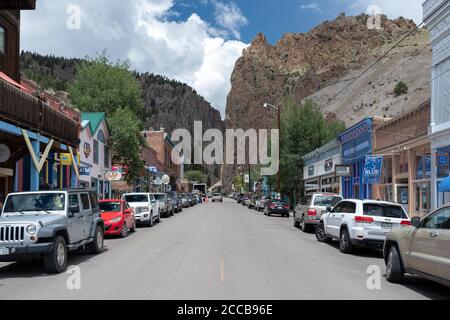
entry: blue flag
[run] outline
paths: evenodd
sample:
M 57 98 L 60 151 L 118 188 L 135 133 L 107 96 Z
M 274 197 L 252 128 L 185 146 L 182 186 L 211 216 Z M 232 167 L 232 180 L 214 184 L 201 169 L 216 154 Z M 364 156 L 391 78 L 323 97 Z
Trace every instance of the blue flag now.
M 381 180 L 381 176 L 383 163 L 383 157 L 381 156 L 366 156 L 363 174 L 363 183 L 368 184 L 379 184 Z

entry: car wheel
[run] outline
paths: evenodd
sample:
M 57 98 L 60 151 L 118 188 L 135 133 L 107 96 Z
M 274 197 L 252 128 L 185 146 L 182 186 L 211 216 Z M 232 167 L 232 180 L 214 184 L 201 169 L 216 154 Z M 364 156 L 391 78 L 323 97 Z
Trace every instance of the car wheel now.
M 133 233 L 136 232 L 137 228 L 136 224 L 136 220 L 134 220 L 133 225 L 133 226 L 130 231 Z
M 320 242 L 331 242 L 332 239 L 326 234 L 325 229 L 323 223 L 320 223 L 316 228 L 315 233 L 316 239 Z
M 347 254 L 352 252 L 353 251 L 353 247 L 351 243 L 349 233 L 347 229 L 345 228 L 341 231 L 340 236 L 339 247 L 341 252 Z
M 154 223 L 153 213 L 151 211 L 150 216 L 150 217 L 148 221 L 147 222 L 147 227 L 153 227 Z
M 53 249 L 50 253 L 45 256 L 44 261 L 45 268 L 47 272 L 52 273 L 60 273 L 65 271 L 67 267 L 67 248 L 65 239 L 61 236 L 57 236 L 55 240 Z
M 174 216 L 174 209 L 172 208 L 170 215 L 170 216 Z
M 293 220 L 293 224 L 294 228 L 299 228 L 300 224 L 296 219 L 295 217 L 295 213 L 294 212 Z
M 304 216 L 303 216 L 300 224 L 301 226 L 301 228 L 302 232 L 306 232 L 304 233 L 308 232 L 309 228 L 309 226 L 305 223 L 304 218 Z
M 126 238 L 128 235 L 128 228 L 125 221 L 122 228 L 121 236 L 122 238 Z
M 104 241 L 104 231 L 102 226 L 98 225 L 96 228 L 95 232 L 94 241 L 89 244 L 88 247 L 90 253 L 93 254 L 98 254 L 102 252 L 103 251 Z
M 392 245 L 389 250 L 388 257 L 386 263 L 386 277 L 389 282 L 396 283 L 400 283 L 403 281 L 404 277 L 404 271 L 398 250 L 396 245 Z

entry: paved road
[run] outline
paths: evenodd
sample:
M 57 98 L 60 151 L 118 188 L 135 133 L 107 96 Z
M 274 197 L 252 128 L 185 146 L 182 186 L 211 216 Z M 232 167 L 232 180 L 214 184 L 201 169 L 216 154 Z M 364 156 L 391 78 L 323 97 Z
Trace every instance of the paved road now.
M 313 234 L 305 234 L 292 227 L 292 219 L 277 217 L 268 217 L 245 208 L 230 199 L 221 204 L 209 203 L 185 210 L 180 214 L 165 220 L 152 228 L 144 228 L 125 239 L 111 239 L 106 242 L 107 251 L 100 255 L 94 256 L 77 253 L 71 256 L 70 265 L 79 265 L 81 272 L 81 290 L 68 290 L 66 284 L 69 274 L 45 275 L 41 262 L 0 264 L 0 299 L 7 299 L 315 299 L 429 299 L 450 298 L 450 289 L 431 282 L 409 276 L 405 285 L 394 285 L 387 282 L 384 277 L 385 268 L 379 253 L 360 249 L 355 255 L 344 255 L 337 250 L 336 246 L 317 242 Z M 382 273 L 380 290 L 368 290 L 367 285 L 367 268 L 372 265 L 379 266 Z

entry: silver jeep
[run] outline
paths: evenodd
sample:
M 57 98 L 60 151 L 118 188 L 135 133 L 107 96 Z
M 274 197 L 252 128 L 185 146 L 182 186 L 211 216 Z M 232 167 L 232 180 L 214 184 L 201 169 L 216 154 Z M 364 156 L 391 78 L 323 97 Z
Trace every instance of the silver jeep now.
M 49 191 L 12 193 L 7 196 L 0 218 L 0 262 L 28 261 L 35 259 L 43 259 L 47 272 L 56 273 L 64 272 L 67 268 L 68 252 L 87 247 L 91 253 L 102 253 L 104 240 L 104 225 L 100 215 L 97 195 L 95 191 L 83 189 L 75 189 L 66 191 Z

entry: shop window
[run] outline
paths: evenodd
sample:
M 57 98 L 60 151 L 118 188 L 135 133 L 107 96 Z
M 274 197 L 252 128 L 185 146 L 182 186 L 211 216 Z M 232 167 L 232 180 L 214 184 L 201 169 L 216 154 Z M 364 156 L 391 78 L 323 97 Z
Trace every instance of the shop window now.
M 6 29 L 0 26 L 0 53 L 4 55 L 6 55 Z
M 110 151 L 108 146 L 104 145 L 104 166 L 107 168 L 111 167 L 110 166 L 110 153 L 109 153 Z
M 99 164 L 99 142 L 96 140 L 94 140 L 94 144 L 93 151 L 94 162 L 95 164 Z

